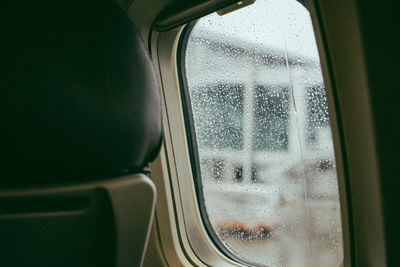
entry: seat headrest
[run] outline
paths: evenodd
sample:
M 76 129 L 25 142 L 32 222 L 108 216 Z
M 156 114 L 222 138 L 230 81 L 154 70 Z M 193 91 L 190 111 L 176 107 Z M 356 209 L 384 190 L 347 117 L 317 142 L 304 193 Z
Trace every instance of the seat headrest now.
M 0 83 L 0 185 L 19 185 L 72 182 L 116 176 L 132 172 L 140 172 L 158 154 L 162 133 L 159 85 L 147 51 L 128 16 L 113 0 L 61 0 L 33 1 L 29 0 L 11 1 L 0 2 Z

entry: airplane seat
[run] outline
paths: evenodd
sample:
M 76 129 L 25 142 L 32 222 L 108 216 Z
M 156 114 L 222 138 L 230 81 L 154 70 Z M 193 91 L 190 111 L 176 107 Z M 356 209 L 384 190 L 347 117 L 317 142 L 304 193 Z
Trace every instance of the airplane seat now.
M 71 0 L 7 1 L 0 2 L 0 84 L 0 114 L 1 118 L 0 135 L 0 266 L 140 266 L 143 256 L 153 215 L 156 195 L 154 184 L 146 175 L 148 165 L 158 154 L 162 139 L 161 112 L 158 81 L 146 49 L 128 16 L 113 0 Z

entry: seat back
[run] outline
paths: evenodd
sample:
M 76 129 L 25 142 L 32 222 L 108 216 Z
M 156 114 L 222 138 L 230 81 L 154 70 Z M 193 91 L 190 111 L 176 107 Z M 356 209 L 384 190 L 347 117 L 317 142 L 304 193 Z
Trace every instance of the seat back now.
M 153 217 L 155 197 L 155 187 L 149 178 L 142 174 L 134 174 L 114 179 L 73 185 L 45 187 L 31 187 L 27 189 L 1 190 L 0 195 L 0 219 L 1 253 L 0 262 L 2 266 L 140 266 L 148 237 L 150 225 Z
M 0 78 L 1 85 L 0 96 L 0 157 L 0 266 L 140 266 L 154 210 L 155 190 L 153 183 L 146 175 L 148 164 L 157 156 L 161 142 L 161 112 L 158 82 L 146 49 L 131 21 L 120 7 L 112 0 L 71 0 L 7 1 L 0 2 L 0 63 L 1 67 Z

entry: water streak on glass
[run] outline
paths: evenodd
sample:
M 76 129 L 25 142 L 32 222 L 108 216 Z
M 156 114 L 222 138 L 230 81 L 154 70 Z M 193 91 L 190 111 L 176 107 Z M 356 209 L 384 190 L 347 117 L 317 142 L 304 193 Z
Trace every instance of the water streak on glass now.
M 213 231 L 232 254 L 244 261 L 259 266 L 339 266 L 343 259 L 342 236 L 336 169 L 327 103 L 316 43 L 308 11 L 295 0 L 257 0 L 256 4 L 221 17 L 215 14 L 200 19 L 191 32 L 187 45 L 185 65 L 200 159 L 201 179 L 207 214 Z

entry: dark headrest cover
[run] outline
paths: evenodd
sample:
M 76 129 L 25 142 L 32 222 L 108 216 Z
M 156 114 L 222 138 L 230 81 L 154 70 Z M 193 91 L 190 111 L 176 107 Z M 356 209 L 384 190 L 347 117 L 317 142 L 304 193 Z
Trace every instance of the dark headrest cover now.
M 87 0 L 9 1 L 0 1 L 0 156 L 0 186 L 6 184 L 17 185 L 82 181 L 121 175 L 135 171 L 141 171 L 158 153 L 161 141 L 161 112 L 158 82 L 146 49 L 129 18 L 113 0 Z

